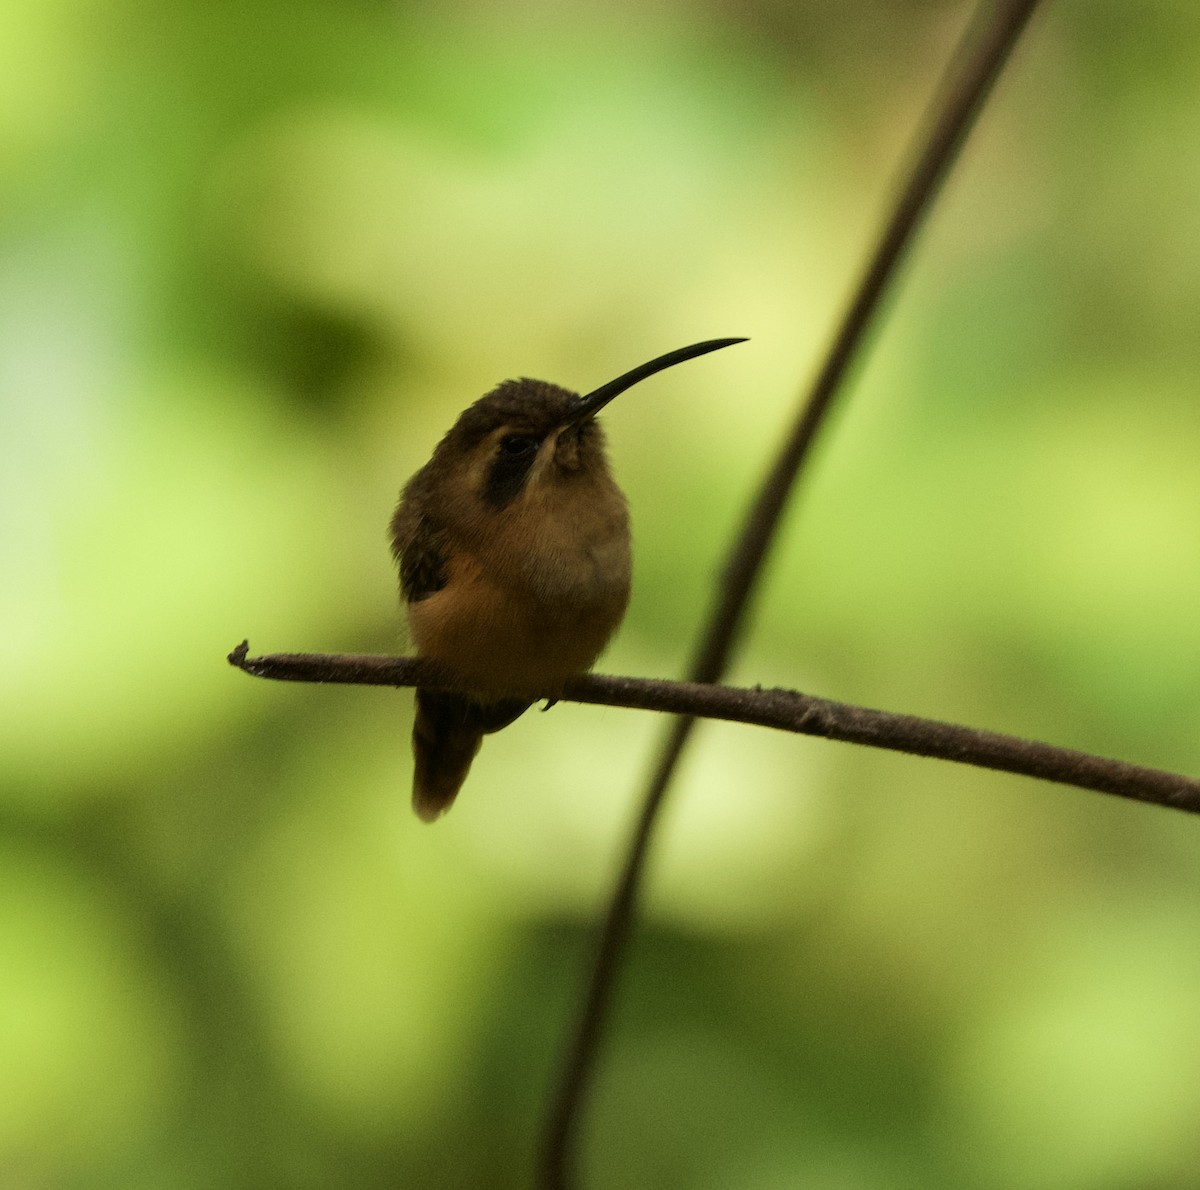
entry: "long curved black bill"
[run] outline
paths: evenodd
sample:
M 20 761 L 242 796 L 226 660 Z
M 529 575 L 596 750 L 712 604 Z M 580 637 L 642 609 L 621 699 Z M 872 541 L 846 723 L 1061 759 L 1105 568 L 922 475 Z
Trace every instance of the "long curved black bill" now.
M 747 341 L 745 338 L 725 338 L 705 341 L 672 351 L 636 367 L 581 398 L 581 403 L 574 408 L 566 425 L 576 425 L 593 416 L 618 395 L 639 382 L 660 371 L 710 352 Z

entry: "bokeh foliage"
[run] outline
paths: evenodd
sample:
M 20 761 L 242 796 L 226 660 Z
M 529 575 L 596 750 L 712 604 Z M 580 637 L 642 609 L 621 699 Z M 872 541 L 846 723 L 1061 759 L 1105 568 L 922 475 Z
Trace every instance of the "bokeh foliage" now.
M 751 344 L 655 378 L 606 414 L 614 461 L 635 512 L 635 602 L 604 668 L 643 675 L 680 673 L 729 534 L 832 324 L 967 9 L 951 2 L 448 4 L 4 0 L 0 72 L 0 1184 L 11 1188 L 526 1186 L 536 1124 L 592 928 L 659 725 L 633 712 L 561 705 L 490 740 L 453 815 L 427 830 L 408 815 L 407 692 L 275 687 L 227 670 L 222 655 L 246 633 L 256 650 L 396 651 L 404 645 L 382 530 L 400 485 L 467 401 L 514 372 L 585 388 L 670 347 L 714 335 L 751 335 Z M 1180 816 L 989 774 L 714 724 L 702 732 L 671 806 L 588 1134 L 587 1166 L 596 1187 L 1080 1190 L 1194 1186 L 1200 1118 L 1200 824 Z M 1200 772 L 1200 207 L 1200 9 L 1188 0 L 1061 2 L 1037 17 L 936 211 L 848 400 L 832 423 L 777 554 L 738 677 L 1007 730 L 1165 767 Z

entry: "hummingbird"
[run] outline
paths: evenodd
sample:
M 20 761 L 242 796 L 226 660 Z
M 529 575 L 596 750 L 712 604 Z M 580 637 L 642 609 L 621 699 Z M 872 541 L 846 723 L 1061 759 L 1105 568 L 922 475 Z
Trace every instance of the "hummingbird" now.
M 554 699 L 568 680 L 591 669 L 620 623 L 629 601 L 631 577 L 630 527 L 626 498 L 611 476 L 597 414 L 620 393 L 661 370 L 745 340 L 727 338 L 700 342 L 654 358 L 583 396 L 548 382 L 524 378 L 505 381 L 467 407 L 434 450 L 432 457 L 406 484 L 390 524 L 390 538 L 412 641 L 419 656 L 435 662 L 461 684 L 461 692 L 418 688 L 415 696 L 413 806 L 419 818 L 432 822 L 451 806 L 486 735 L 508 726 L 539 698 Z

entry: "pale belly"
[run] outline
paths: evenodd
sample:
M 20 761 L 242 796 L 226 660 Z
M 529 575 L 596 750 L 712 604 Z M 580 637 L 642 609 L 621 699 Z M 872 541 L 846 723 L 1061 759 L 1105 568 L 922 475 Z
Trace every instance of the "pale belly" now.
M 627 554 L 624 568 L 618 567 L 608 583 L 589 572 L 585 582 L 547 579 L 535 594 L 530 589 L 505 586 L 490 580 L 477 563 L 466 559 L 453 569 L 447 587 L 408 608 L 410 628 L 419 655 L 446 667 L 464 680 L 470 688 L 491 693 L 534 696 L 555 694 L 566 680 L 591 668 L 623 617 L 629 593 Z

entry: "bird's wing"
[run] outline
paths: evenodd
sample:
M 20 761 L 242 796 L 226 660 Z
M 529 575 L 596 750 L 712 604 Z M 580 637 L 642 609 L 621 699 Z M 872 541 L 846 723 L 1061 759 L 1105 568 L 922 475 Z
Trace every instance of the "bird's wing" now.
M 405 499 L 398 507 L 391 523 L 392 551 L 399 565 L 401 593 L 407 602 L 418 602 L 443 589 L 448 581 L 447 564 L 442 532 L 435 519 L 426 514 L 411 500 Z

